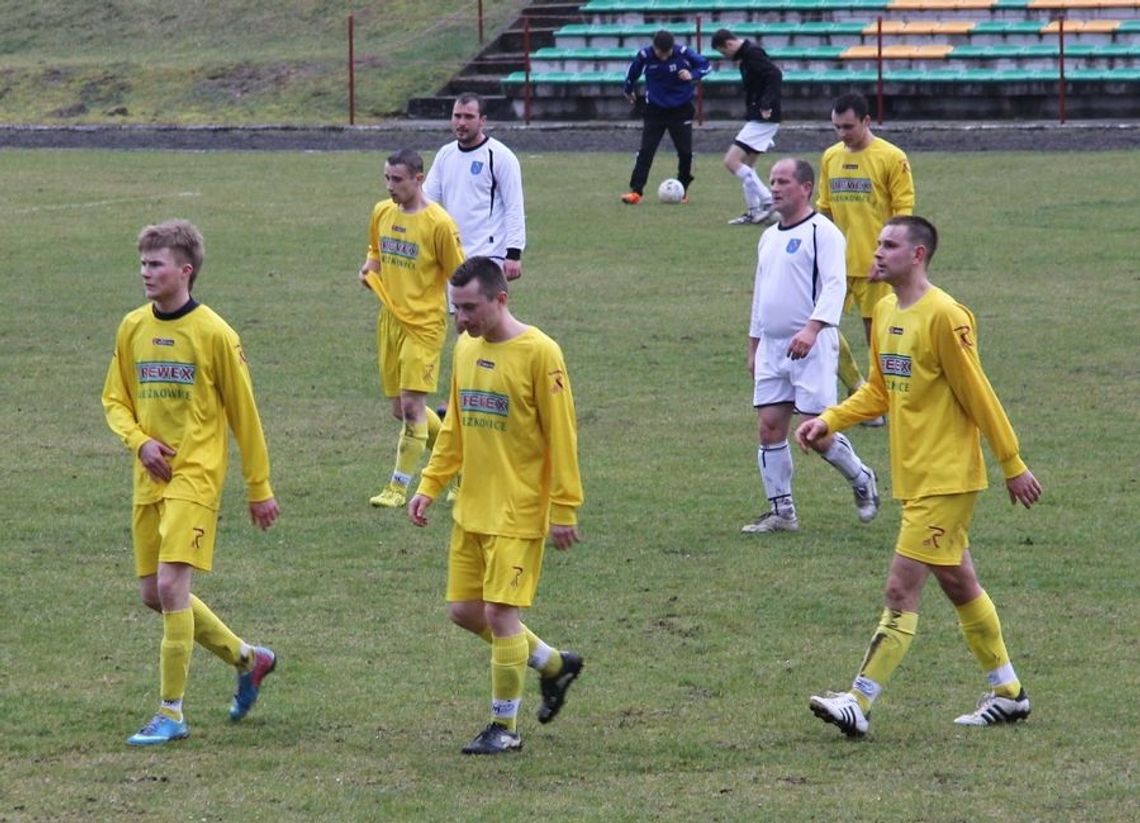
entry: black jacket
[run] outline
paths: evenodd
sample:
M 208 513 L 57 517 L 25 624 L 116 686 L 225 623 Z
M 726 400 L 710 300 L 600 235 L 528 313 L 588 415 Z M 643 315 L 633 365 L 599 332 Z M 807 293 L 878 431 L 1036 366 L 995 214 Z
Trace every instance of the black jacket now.
M 762 47 L 746 39 L 732 59 L 739 61 L 741 75 L 746 94 L 746 119 L 769 123 L 781 122 L 781 95 L 782 73 Z M 766 121 L 759 112 L 769 109 L 773 112 Z

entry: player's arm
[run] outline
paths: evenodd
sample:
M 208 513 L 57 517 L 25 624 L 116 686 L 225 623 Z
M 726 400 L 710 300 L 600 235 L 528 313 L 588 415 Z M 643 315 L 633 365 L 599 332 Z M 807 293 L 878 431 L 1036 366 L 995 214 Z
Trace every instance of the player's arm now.
M 122 325 L 117 336 L 115 350 L 107 371 L 101 397 L 106 420 L 110 429 L 120 438 L 133 455 L 137 455 L 141 447 L 151 438 L 138 423 L 133 395 L 129 389 L 133 365 L 125 339 L 126 331 Z
M 710 61 L 701 54 L 685 46 L 682 46 L 682 53 L 689 62 L 692 82 L 696 82 L 700 80 L 711 72 L 712 68 Z
M 436 155 L 426 175 L 422 188 L 425 196 L 430 200 L 446 207 L 443 200 L 442 179 L 444 175 L 442 167 L 445 162 L 445 151 L 441 150 Z
M 576 415 L 570 381 L 561 351 L 555 342 L 544 347 L 536 358 L 533 378 L 539 424 L 544 432 L 550 456 L 551 470 L 550 513 L 552 526 L 575 527 L 577 523 L 577 511 L 583 503 L 583 492 L 578 460 Z
M 882 322 L 881 313 L 877 305 L 873 315 L 870 339 L 869 372 L 865 383 L 841 403 L 826 410 L 819 417 L 827 426 L 827 431 L 836 432 L 841 431 L 864 420 L 872 419 L 888 412 L 889 402 L 889 395 L 881 369 L 879 339 L 877 328 Z
M 1027 469 L 1019 454 L 1019 441 L 1005 412 L 982 367 L 977 349 L 976 324 L 971 312 L 957 306 L 955 311 L 939 316 L 932 328 L 932 342 L 946 378 L 958 402 L 985 437 L 1007 480 L 1021 476 Z
M 892 216 L 913 214 L 916 200 L 916 196 L 913 178 L 908 159 L 904 153 L 900 152 L 898 157 L 893 159 L 889 180 L 889 192 Z
M 815 228 L 816 265 L 820 276 L 820 291 L 810 317 L 826 326 L 839 326 L 846 294 L 846 240 L 842 232 L 832 224 L 820 222 Z
M 370 221 L 369 230 L 369 243 L 366 253 L 365 260 L 358 272 L 358 278 L 360 283 L 364 288 L 368 288 L 377 293 L 373 285 L 369 282 L 381 268 L 381 263 L 379 241 L 379 228 L 378 221 L 381 204 L 377 204 L 373 211 Z
M 643 71 L 646 60 L 646 52 L 648 48 L 639 49 L 628 68 L 623 88 L 623 92 L 626 98 L 632 103 L 636 101 L 636 84 Z
M 251 506 L 251 516 L 258 525 L 267 528 L 276 518 L 275 513 L 266 525 L 253 513 L 252 504 L 272 500 L 274 495 L 269 482 L 270 469 L 268 451 L 254 395 L 252 382 L 240 340 L 236 333 L 217 334 L 212 343 L 212 354 L 224 411 L 241 455 L 242 470 L 247 489 L 247 498 Z M 277 510 L 274 502 L 272 509 Z
M 830 200 L 830 186 L 828 168 L 831 151 L 826 149 L 820 160 L 817 187 L 816 211 L 834 222 Z
M 435 255 L 440 267 L 442 277 L 446 282 L 466 258 L 461 243 L 459 230 L 453 219 L 449 218 L 439 221 L 434 228 Z
M 521 167 L 516 156 L 511 151 L 496 171 L 498 177 L 505 217 L 506 247 L 506 262 L 503 268 L 508 280 L 514 280 L 522 275 L 522 255 L 526 245 L 526 230 L 525 205 Z
M 425 497 L 429 502 L 437 498 L 462 466 L 463 444 L 462 440 L 461 411 L 457 387 L 456 358 L 453 353 L 451 379 L 449 389 L 448 412 L 443 421 L 428 462 L 421 474 L 421 480 L 416 492 L 416 497 Z M 412 514 L 413 509 L 409 505 L 409 515 L 416 525 L 426 525 L 426 516 L 421 523 Z M 421 511 L 426 512 L 425 504 Z

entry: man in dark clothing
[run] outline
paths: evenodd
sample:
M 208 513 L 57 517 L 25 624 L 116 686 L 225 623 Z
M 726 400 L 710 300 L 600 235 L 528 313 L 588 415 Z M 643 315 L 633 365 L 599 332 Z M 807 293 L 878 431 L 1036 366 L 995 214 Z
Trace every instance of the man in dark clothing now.
M 746 95 L 746 122 L 725 154 L 724 166 L 741 181 L 746 205 L 746 213 L 728 222 L 732 225 L 749 225 L 762 223 L 774 213 L 771 193 L 753 169 L 757 156 L 773 146 L 779 127 L 782 72 L 772 61 L 763 48 L 749 40 L 739 38 L 727 29 L 719 29 L 712 38 L 712 47 L 726 57 L 739 62 L 742 80 Z
M 632 104 L 636 101 L 635 87 L 640 76 L 645 74 L 644 121 L 641 143 L 630 181 L 630 191 L 620 197 L 623 203 L 634 205 L 641 201 L 655 153 L 664 134 L 668 130 L 678 156 L 678 179 L 687 191 L 692 179 L 692 122 L 694 115 L 692 100 L 696 83 L 710 71 L 708 59 L 684 46 L 676 45 L 672 33 L 661 29 L 655 34 L 652 44 L 639 50 L 629 67 L 623 91 Z

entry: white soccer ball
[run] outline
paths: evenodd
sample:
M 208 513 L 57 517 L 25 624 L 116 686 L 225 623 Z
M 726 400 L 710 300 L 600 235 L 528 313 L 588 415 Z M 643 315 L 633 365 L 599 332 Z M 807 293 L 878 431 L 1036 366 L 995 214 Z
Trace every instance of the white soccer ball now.
M 678 180 L 674 178 L 667 178 L 659 186 L 657 194 L 660 202 L 668 204 L 673 204 L 680 203 L 685 195 L 685 190 L 683 184 Z

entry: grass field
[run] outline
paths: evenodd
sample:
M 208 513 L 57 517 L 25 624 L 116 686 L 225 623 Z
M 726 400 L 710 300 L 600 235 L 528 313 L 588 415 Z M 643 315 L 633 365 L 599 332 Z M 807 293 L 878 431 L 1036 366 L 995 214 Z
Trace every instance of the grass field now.
M 0 151 L 6 197 L 0 202 L 3 502 L 0 512 L 0 820 L 525 820 L 1136 820 L 1137 619 L 1137 323 L 1140 154 L 921 154 L 913 157 L 921 208 L 944 233 L 932 277 L 977 313 L 983 359 L 1047 495 L 1034 511 L 1010 508 L 999 482 L 982 497 L 972 536 L 980 574 L 1000 610 L 1014 662 L 1033 699 L 1033 717 L 1016 727 L 968 730 L 951 725 L 985 687 L 945 601 L 931 589 L 910 655 L 875 710 L 871 737 L 853 744 L 809 715 L 809 694 L 847 686 L 876 621 L 899 508 L 891 501 L 869 527 L 856 523 L 848 490 L 826 465 L 796 454 L 801 533 L 750 540 L 737 532 L 760 506 L 745 341 L 757 233 L 723 225 L 740 208 L 737 186 L 712 158 L 699 157 L 692 205 L 622 207 L 617 201 L 631 158 L 614 155 L 523 155 L 530 233 L 525 275 L 514 291 L 515 311 L 562 342 L 576 391 L 587 502 L 581 515 L 586 542 L 568 554 L 549 553 L 539 599 L 527 622 L 549 641 L 581 651 L 588 665 L 556 724 L 535 724 L 537 684 L 527 682 L 523 754 L 495 760 L 461 758 L 457 750 L 486 722 L 488 649 L 446 622 L 442 597 L 448 522 L 442 505 L 426 531 L 366 505 L 389 469 L 396 431 L 375 384 L 373 300 L 356 285 L 370 207 L 380 195 L 380 155 Z M 253 715 L 237 727 L 225 718 L 233 675 L 200 648 L 194 655 L 186 710 L 194 737 L 160 751 L 130 750 L 123 742 L 155 708 L 160 622 L 137 602 L 129 548 L 129 456 L 105 426 L 98 398 L 119 318 L 142 301 L 133 239 L 141 224 L 176 215 L 196 220 L 207 237 L 207 262 L 195 292 L 239 329 L 251 361 L 284 517 L 264 536 L 245 523 L 240 475 L 232 466 L 214 574 L 200 577 L 195 590 L 245 638 L 274 646 L 282 660 Z M 886 432 L 857 430 L 852 440 L 887 481 Z
M 348 124 L 347 20 L 351 12 L 355 21 L 356 91 L 357 123 L 404 112 L 409 97 L 431 94 L 479 51 L 477 5 L 473 0 L 393 0 L 357 4 L 320 0 L 263 0 L 173 4 L 159 0 L 62 0 L 40 3 L 0 0 L 0 123 L 226 123 Z M 489 40 L 527 4 L 521 0 L 483 0 L 485 35 Z

